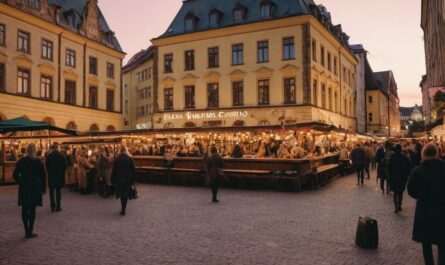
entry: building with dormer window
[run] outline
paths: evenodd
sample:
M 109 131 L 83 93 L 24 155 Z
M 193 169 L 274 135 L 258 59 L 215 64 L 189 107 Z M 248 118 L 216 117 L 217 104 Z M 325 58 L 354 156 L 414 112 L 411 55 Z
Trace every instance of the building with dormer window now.
M 341 26 L 333 24 L 329 12 L 322 6 L 311 0 L 264 0 L 260 1 L 242 0 L 186 0 L 178 13 L 165 33 L 151 41 L 158 49 L 159 58 L 158 65 L 158 87 L 154 104 L 153 124 L 155 128 L 220 127 L 242 126 L 264 126 L 316 122 L 356 131 L 355 81 L 357 60 L 348 43 L 349 37 L 342 30 Z
M 122 105 L 121 70 L 122 60 L 125 56 L 113 32 L 109 27 L 98 5 L 97 0 L 0 0 L 0 120 L 13 118 L 26 115 L 31 120 L 48 122 L 59 127 L 82 130 L 120 130 L 123 126 Z

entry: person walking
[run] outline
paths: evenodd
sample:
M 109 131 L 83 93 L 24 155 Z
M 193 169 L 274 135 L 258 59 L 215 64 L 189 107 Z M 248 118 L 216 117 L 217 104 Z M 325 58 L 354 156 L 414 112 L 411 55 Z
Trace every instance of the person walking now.
M 127 204 L 131 191 L 136 179 L 136 172 L 133 160 L 129 153 L 127 147 L 121 144 L 120 153 L 114 161 L 112 169 L 111 179 L 115 187 L 115 191 L 116 199 L 120 198 L 121 204 L 121 211 L 120 213 L 123 217 L 126 213 L 126 208 Z
M 79 150 L 79 154 L 80 153 L 77 157 L 77 181 L 79 188 L 81 194 L 85 194 L 87 193 L 88 183 L 88 176 L 87 174 L 90 169 L 94 166 L 88 161 L 87 154 L 84 150 Z
M 432 249 L 432 245 L 438 245 L 439 265 L 445 265 L 445 172 L 445 162 L 439 159 L 437 147 L 432 144 L 427 144 L 422 151 L 422 161 L 420 166 L 414 169 L 410 177 L 408 185 L 408 192 L 410 196 L 417 200 L 414 223 L 413 236 L 413 240 L 417 242 L 422 243 L 424 259 L 426 265 L 434 265 L 434 261 Z
M 369 143 L 370 142 L 366 142 L 364 146 L 365 153 L 366 155 L 365 170 L 367 174 L 367 178 L 370 179 L 370 169 L 371 163 L 373 159 L 374 153 L 372 148 Z
M 17 162 L 17 165 L 13 173 L 13 177 L 19 186 L 18 199 L 18 206 L 23 208 L 21 213 L 25 231 L 25 238 L 28 239 L 37 237 L 37 234 L 33 232 L 34 224 L 36 216 L 36 206 L 43 206 L 42 196 L 46 191 L 46 175 L 43 163 L 40 159 L 36 157 L 36 144 L 29 144 L 26 149 L 25 156 Z
M 98 185 L 103 185 L 103 197 L 106 198 L 111 195 L 112 189 L 111 173 L 112 169 L 112 156 L 109 151 L 108 147 L 105 147 L 101 152 L 99 157 L 97 161 L 98 165 L 97 167 L 98 173 L 99 178 Z
M 362 148 L 360 144 L 357 144 L 355 148 L 352 150 L 350 155 L 351 157 L 352 165 L 355 169 L 357 173 L 357 185 L 364 185 L 364 172 L 366 161 L 366 153 L 364 149 Z
M 50 196 L 50 202 L 51 212 L 57 211 L 58 212 L 62 211 L 61 204 L 61 190 L 65 184 L 65 175 L 67 167 L 67 160 L 64 154 L 59 151 L 59 147 L 57 143 L 51 144 L 51 150 L 47 157 L 45 162 L 48 175 L 48 184 Z
M 410 162 L 409 158 L 402 154 L 402 145 L 397 144 L 394 149 L 394 153 L 389 160 L 388 165 L 388 176 L 390 180 L 391 189 L 393 192 L 393 196 L 395 209 L 395 213 L 402 211 L 402 207 L 403 195 L 406 189 L 408 178 L 411 172 L 410 167 Z
M 209 158 L 208 158 L 206 162 L 206 166 L 210 187 L 211 185 L 212 195 L 212 202 L 215 203 L 220 202 L 217 198 L 218 190 L 222 180 L 223 174 L 222 170 L 224 165 L 224 163 L 223 159 L 218 153 L 217 148 L 213 146 L 212 148 L 211 146 L 211 154 Z

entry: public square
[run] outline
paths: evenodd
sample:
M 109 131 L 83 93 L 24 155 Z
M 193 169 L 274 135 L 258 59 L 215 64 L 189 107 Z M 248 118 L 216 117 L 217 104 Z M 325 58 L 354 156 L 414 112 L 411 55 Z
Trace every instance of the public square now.
M 130 202 L 126 217 L 119 216 L 120 206 L 118 200 L 101 198 L 95 194 L 84 196 L 64 190 L 61 213 L 50 213 L 48 195 L 45 196 L 44 207 L 38 209 L 35 231 L 40 235 L 35 239 L 25 241 L 20 216 L 20 208 L 16 207 L 17 187 L 0 187 L 0 264 L 223 264 L 301 264 L 334 265 L 338 264 L 377 265 L 415 265 L 422 264 L 421 246 L 411 240 L 412 226 L 415 203 L 407 194 L 403 211 L 397 215 L 393 212 L 392 197 L 381 193 L 376 183 L 375 176 L 362 187 L 356 186 L 355 175 L 341 178 L 318 190 L 295 193 L 282 193 L 270 191 L 252 191 L 225 189 L 221 191 L 219 204 L 210 204 L 210 193 L 209 189 L 138 184 L 139 199 Z M 380 244 L 378 250 L 363 250 L 356 247 L 354 241 L 358 216 L 370 216 L 379 220 Z

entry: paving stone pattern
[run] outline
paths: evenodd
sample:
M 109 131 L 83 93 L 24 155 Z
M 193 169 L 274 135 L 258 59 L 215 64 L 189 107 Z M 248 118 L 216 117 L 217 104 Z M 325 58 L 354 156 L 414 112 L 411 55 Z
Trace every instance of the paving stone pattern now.
M 220 192 L 221 204 L 210 204 L 210 190 L 203 188 L 197 188 L 138 185 L 140 199 L 130 202 L 125 217 L 119 215 L 120 202 L 114 199 L 104 200 L 95 194 L 84 196 L 65 190 L 63 194 L 63 211 L 59 213 L 50 213 L 48 194 L 45 198 L 44 207 L 38 209 L 35 230 L 39 235 L 37 239 L 25 240 L 20 215 L 20 208 L 16 207 L 17 187 L 0 187 L 0 264 L 206 264 L 286 264 L 319 265 L 342 264 L 373 265 L 384 264 L 417 265 L 422 264 L 421 249 L 419 245 L 411 241 L 412 226 L 415 202 L 406 195 L 404 209 L 400 215 L 393 214 L 392 198 L 379 192 L 375 179 L 367 180 L 364 187 L 358 187 L 353 176 L 337 179 L 334 183 L 318 190 L 299 193 L 282 193 L 270 191 L 250 191 L 225 189 Z M 363 250 L 356 247 L 354 241 L 358 216 L 370 216 L 379 220 L 380 246 L 378 250 Z

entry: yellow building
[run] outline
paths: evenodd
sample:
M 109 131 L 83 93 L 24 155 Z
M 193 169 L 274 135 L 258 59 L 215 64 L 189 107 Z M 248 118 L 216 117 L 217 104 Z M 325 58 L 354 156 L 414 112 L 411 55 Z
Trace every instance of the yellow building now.
M 155 47 L 152 46 L 147 49 L 139 52 L 132 57 L 123 69 L 123 81 L 124 91 L 123 96 L 124 112 L 124 128 L 128 130 L 135 129 L 148 129 L 153 127 L 153 120 L 154 93 L 157 89 L 157 66 L 157 51 Z
M 151 41 L 158 47 L 159 60 L 159 88 L 155 99 L 154 128 L 257 126 L 318 122 L 354 130 L 356 129 L 355 106 L 355 72 L 357 61 L 348 44 L 348 37 L 342 30 L 340 25 L 332 25 L 330 15 L 323 6 L 318 6 L 302 1 L 278 0 L 271 1 L 267 0 L 253 2 L 245 0 L 198 0 L 183 2 L 183 6 L 165 34 Z
M 397 90 L 397 86 L 392 71 L 377 72 L 373 72 L 368 62 L 366 60 L 366 98 L 367 120 L 367 131 L 370 133 L 385 136 L 390 136 L 394 137 L 400 135 L 400 119 L 399 100 Z
M 59 127 L 83 130 L 119 130 L 123 127 L 122 107 L 121 70 L 122 60 L 125 56 L 114 34 L 108 26 L 97 4 L 97 0 L 80 1 L 44 0 L 12 0 L 4 2 L 0 1 L 0 119 L 9 119 L 21 116 L 25 116 L 31 120 L 44 121 Z

